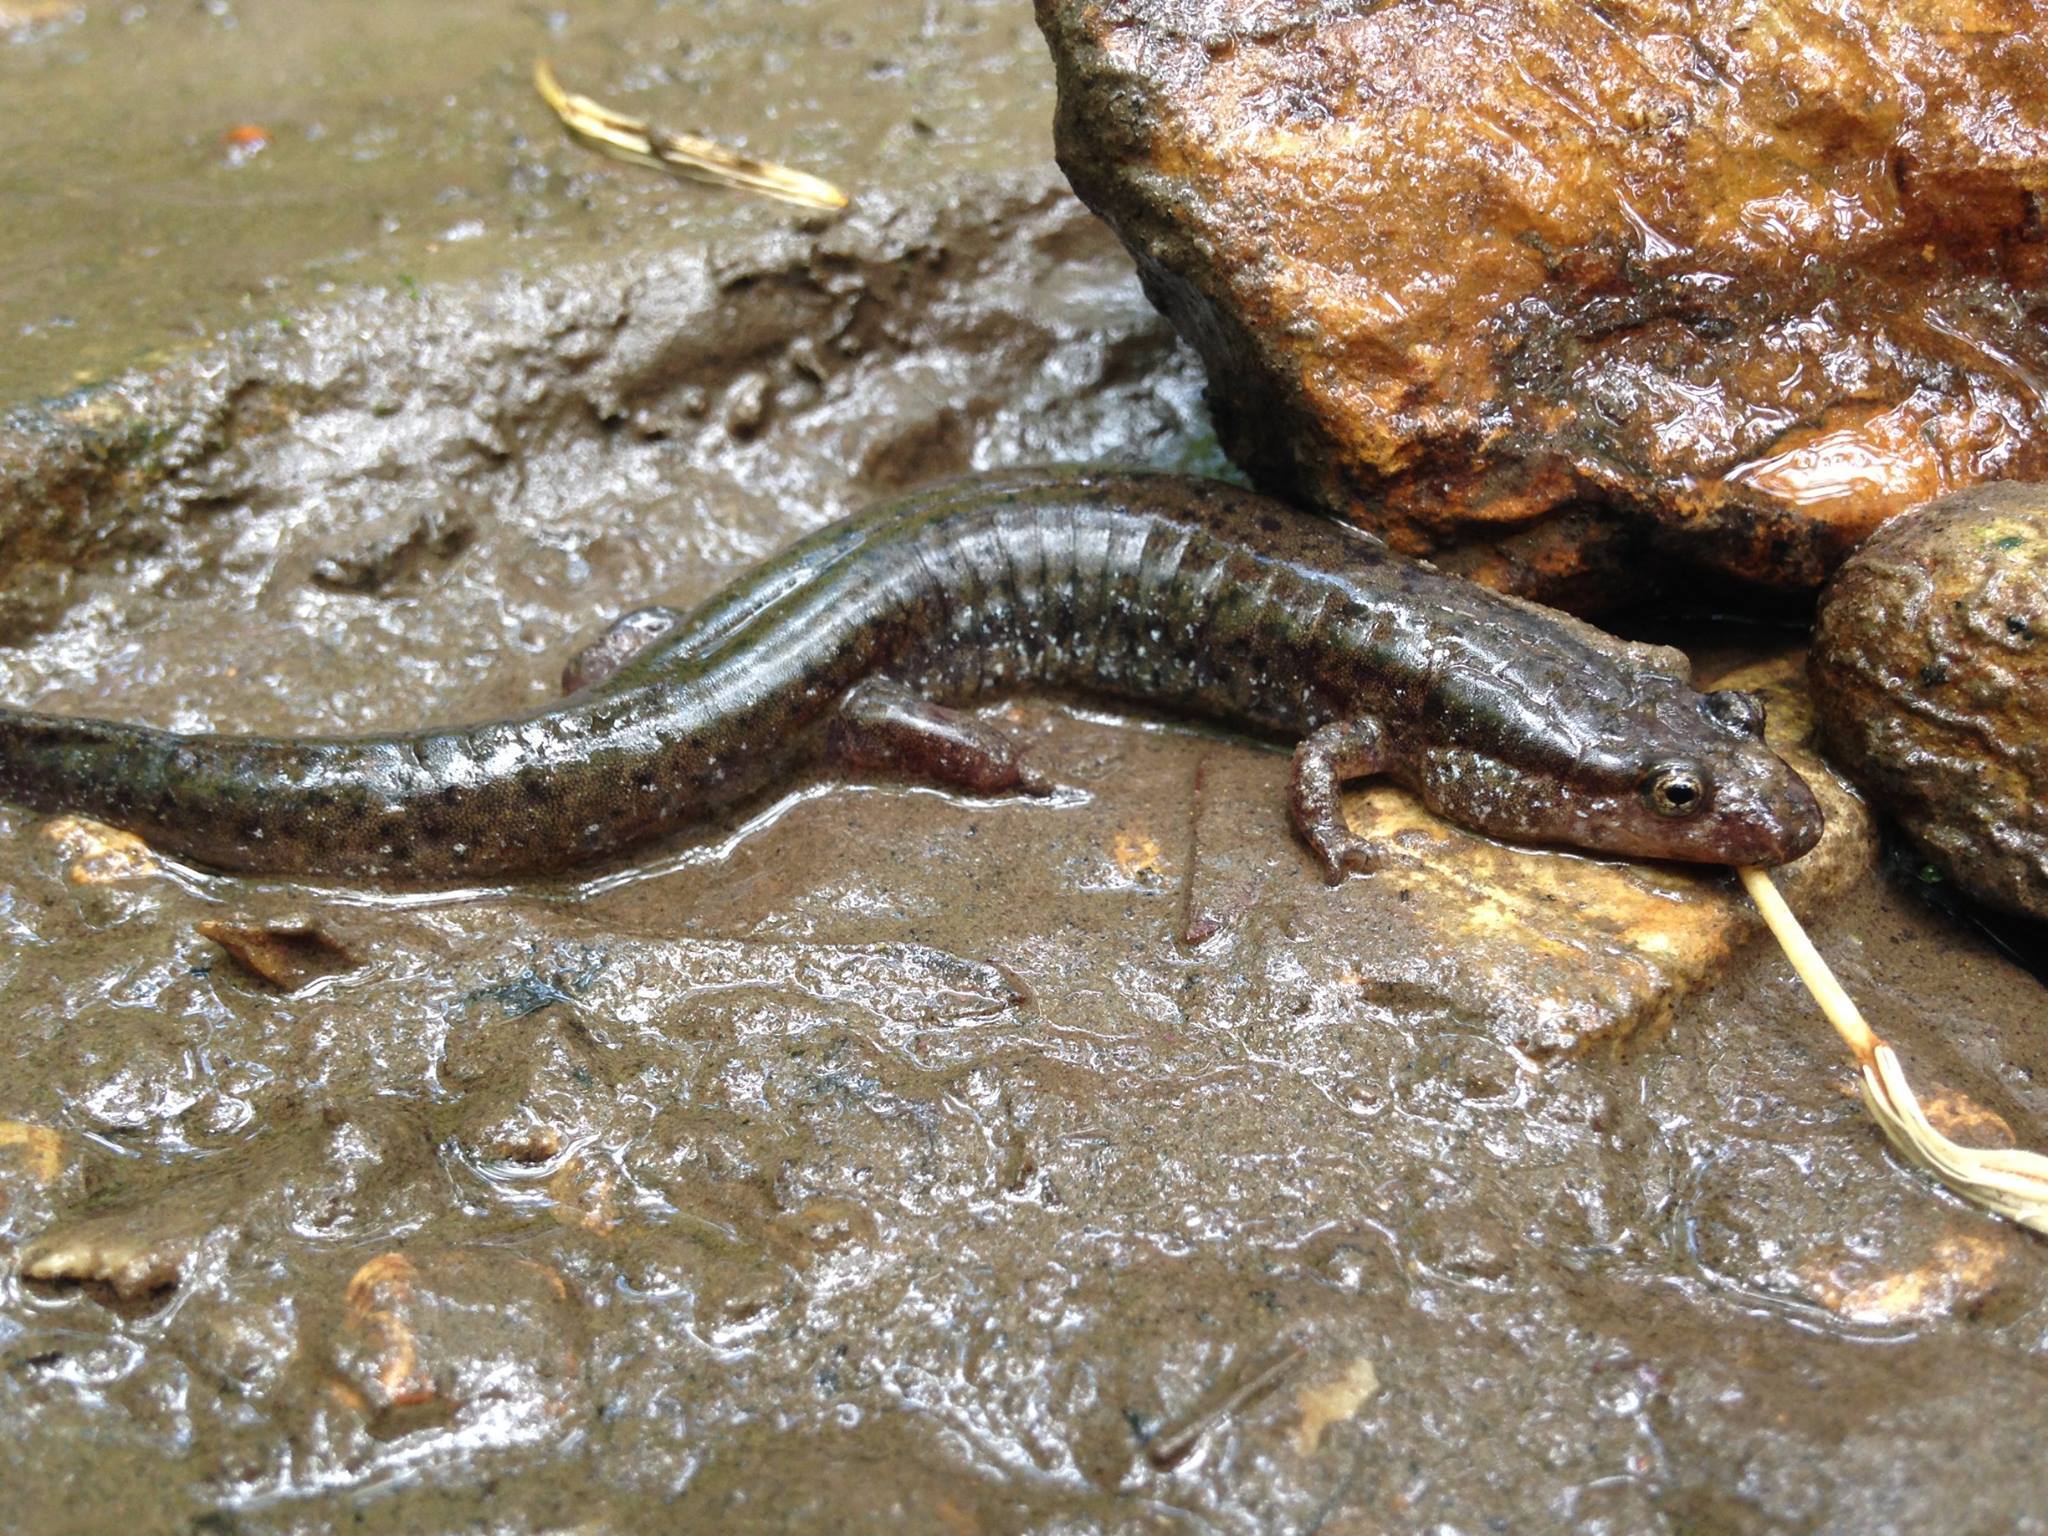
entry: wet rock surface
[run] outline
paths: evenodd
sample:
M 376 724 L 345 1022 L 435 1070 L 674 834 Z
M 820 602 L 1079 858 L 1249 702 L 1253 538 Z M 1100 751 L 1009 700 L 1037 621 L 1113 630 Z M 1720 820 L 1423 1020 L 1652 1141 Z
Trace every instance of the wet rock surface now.
M 993 801 L 823 776 L 585 882 L 412 896 L 205 875 L 83 823 L 0 812 L 0 1483 L 23 1528 L 950 1530 L 2041 1530 L 2048 1265 L 2037 1242 L 1948 1200 L 1894 1164 L 1853 1098 L 1834 1043 L 1719 880 L 1488 845 L 1435 826 L 1380 789 L 1352 797 L 1353 818 L 1403 830 L 1424 856 L 1417 880 L 1326 886 L 1284 825 L 1284 754 L 1178 723 L 1028 696 L 990 709 L 1066 792 Z M 479 287 L 366 294 L 14 420 L 0 457 L 0 697 L 198 727 L 349 730 L 504 712 L 554 696 L 565 658 L 635 605 L 699 600 L 748 562 L 845 508 L 927 476 L 1041 458 L 1215 465 L 1193 371 L 1113 244 L 1036 162 L 865 197 L 850 219 L 515 272 Z M 2048 1142 L 2048 1046 L 2034 980 L 1871 874 L 1856 806 L 1822 781 L 1837 831 L 1795 877 L 1823 945 L 1930 1099 L 2028 1146 Z M 283 991 L 232 961 L 199 925 L 331 934 L 354 961 Z M 938 8 L 903 51 L 962 34 L 980 11 Z M 1799 738 L 1798 693 L 1771 664 L 1772 730 Z M 1769 658 L 1781 637 L 1716 646 Z
M 0 1152 L 5 1480 L 31 1521 L 178 1525 L 215 1511 L 254 1531 L 338 1516 L 438 1526 L 508 1509 L 534 1524 L 668 1518 L 742 1530 L 1007 1525 L 1112 1531 L 1152 1509 L 1227 1530 L 1364 1524 L 1869 1529 L 2038 1509 L 2026 1454 L 2048 1273 L 2033 1245 L 1897 1170 L 1850 1096 L 1826 1034 L 1750 932 L 1725 880 L 1503 848 L 1437 827 L 1376 788 L 1350 806 L 1422 850 L 1419 874 L 1327 888 L 1284 824 L 1285 754 L 1198 730 L 1026 698 L 990 707 L 1067 792 L 988 802 L 822 777 L 641 862 L 582 881 L 417 898 L 210 876 L 0 809 L 0 1004 L 12 1020 L 0 1115 L 21 1129 Z M 551 694 L 575 644 L 639 602 L 698 599 L 758 552 L 917 471 L 1032 457 L 1199 455 L 1193 383 L 1106 241 L 1063 200 L 998 184 L 892 218 L 733 254 L 731 271 L 792 273 L 741 351 L 779 401 L 748 437 L 686 403 L 730 366 L 721 348 L 680 342 L 628 302 L 615 350 L 535 319 L 514 288 L 350 351 L 347 318 L 210 358 L 183 398 L 199 422 L 260 383 L 304 402 L 285 422 L 225 441 L 201 429 L 135 501 L 95 503 L 149 540 L 75 574 L 69 604 L 5 654 L 8 696 L 221 727 L 356 728 L 505 709 Z M 2048 1044 L 2023 1019 L 2035 984 L 1871 885 L 1857 807 L 1821 780 L 1838 831 L 1798 877 L 1809 909 L 1863 893 L 1830 947 L 1917 1071 L 2039 1139 Z M 321 582 L 317 557 L 431 495 L 452 464 L 473 495 L 475 539 L 427 584 L 380 594 Z M 286 993 L 229 964 L 200 922 L 344 934 L 354 965 Z M 938 229 L 947 257 L 861 263 L 836 299 L 818 288 L 819 247 Z M 887 337 L 824 386 L 781 358 L 817 355 L 819 317 L 853 312 Z M 1756 676 L 1789 749 L 1804 732 L 1781 662 Z M 82 462 L 59 412 L 27 461 L 41 474 Z M 590 398 L 639 401 L 661 432 L 595 425 Z M 1859 1405 L 1856 1432 L 1808 1419 L 1815 1382 Z
M 724 575 L 875 495 L 985 465 L 1118 454 L 1196 468 L 1212 465 L 1192 371 L 1165 328 L 1136 299 L 1112 241 L 1045 169 L 953 184 L 926 198 L 871 196 L 847 219 L 709 253 L 698 249 L 397 301 L 374 292 L 302 318 L 291 334 L 250 332 L 201 362 L 11 414 L 0 430 L 0 636 L 73 658 L 69 677 L 123 677 L 107 708 L 193 725 L 199 676 L 277 705 L 275 724 L 308 719 L 274 683 L 343 653 L 380 651 L 422 611 L 448 624 L 465 692 L 447 692 L 449 664 L 427 639 L 345 704 L 348 684 L 331 674 L 329 725 L 366 724 L 424 686 L 478 715 L 539 701 L 556 687 L 525 664 L 536 653 L 561 661 L 645 593 L 707 594 Z M 264 638 L 242 650 L 221 640 L 205 592 L 259 598 Z M 66 708 L 62 665 L 10 691 Z M 646 537 L 647 508 L 659 502 L 670 535 Z M 198 660 L 201 672 L 161 673 L 173 660 Z M 106 664 L 133 646 L 137 668 Z
M 1941 873 L 1980 901 L 2048 919 L 2048 491 L 2038 486 L 1997 486 L 1938 500 L 1889 524 L 1844 565 L 1823 595 L 1810 662 L 1812 683 L 1830 751 L 1900 823 Z
M 1729 0 L 1587 8 L 1532 0 L 1495 4 L 1039 0 L 1038 14 L 1059 67 L 1058 153 L 1076 189 L 1124 236 L 1155 300 L 1204 358 L 1223 444 L 1260 483 L 1388 532 L 1400 545 L 1499 586 L 1584 606 L 1628 596 L 1655 566 L 1702 569 L 1727 583 L 1808 590 L 1885 516 L 1938 492 L 2048 468 L 2048 419 L 2042 415 L 2048 129 L 2041 91 L 2044 8 L 1818 1 L 1763 9 Z

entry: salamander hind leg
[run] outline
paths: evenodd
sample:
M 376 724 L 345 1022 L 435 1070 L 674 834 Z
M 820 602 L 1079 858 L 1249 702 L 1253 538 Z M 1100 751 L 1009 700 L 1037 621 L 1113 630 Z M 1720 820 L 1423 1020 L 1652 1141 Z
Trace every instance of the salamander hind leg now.
M 1369 873 L 1396 858 L 1394 851 L 1384 844 L 1355 834 L 1344 817 L 1340 791 L 1344 782 L 1384 772 L 1389 762 L 1383 730 L 1375 719 L 1362 718 L 1325 724 L 1299 743 L 1294 756 L 1289 808 L 1296 828 L 1323 866 L 1328 884 L 1339 884 L 1351 873 Z
M 564 667 L 562 682 L 563 694 L 574 694 L 608 680 L 629 661 L 652 644 L 674 633 L 684 623 L 685 615 L 677 609 L 656 605 L 633 610 L 613 622 L 600 636 L 577 651 Z
M 975 716 L 934 704 L 899 684 L 885 679 L 871 679 L 856 686 L 846 696 L 830 728 L 830 748 L 836 760 L 863 771 L 900 775 L 983 794 L 1014 790 L 1036 795 L 1048 794 L 1054 785 L 1023 760 L 1016 742 Z

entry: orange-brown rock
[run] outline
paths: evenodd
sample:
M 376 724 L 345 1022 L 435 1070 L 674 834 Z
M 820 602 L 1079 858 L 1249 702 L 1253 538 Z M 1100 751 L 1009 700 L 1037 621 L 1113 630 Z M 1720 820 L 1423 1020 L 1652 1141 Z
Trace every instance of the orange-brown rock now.
M 1153 298 L 1204 357 L 1219 434 L 1229 454 L 1266 486 L 1383 530 L 1402 547 L 1494 584 L 1582 607 L 1636 591 L 1650 567 L 1682 567 L 1780 590 L 1809 589 L 1887 515 L 1951 488 L 2048 472 L 2048 0 L 1625 0 L 1601 6 L 1527 0 L 1037 0 L 1059 71 L 1058 149 L 1070 181 L 1125 239 Z

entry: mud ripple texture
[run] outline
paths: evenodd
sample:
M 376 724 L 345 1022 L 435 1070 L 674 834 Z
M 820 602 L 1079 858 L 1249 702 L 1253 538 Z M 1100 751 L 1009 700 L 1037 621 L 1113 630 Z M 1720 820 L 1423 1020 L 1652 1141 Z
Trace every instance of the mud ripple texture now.
M 1992 486 L 1943 499 L 1890 523 L 1838 571 L 1823 596 L 1810 663 L 1812 685 L 1831 753 L 1905 828 L 1939 871 L 1970 894 L 2004 908 L 2048 919 L 2048 487 Z
M 1388 531 L 1400 545 L 1491 583 L 1585 607 L 1636 594 L 1649 566 L 1697 568 L 1734 584 L 1809 590 L 1885 516 L 1943 491 L 2047 469 L 2048 247 L 2048 5 L 1670 0 L 1626 6 L 1378 0 L 1038 0 L 1059 70 L 1059 158 L 1075 187 L 1125 238 L 1153 298 L 1203 356 L 1222 442 L 1258 482 Z

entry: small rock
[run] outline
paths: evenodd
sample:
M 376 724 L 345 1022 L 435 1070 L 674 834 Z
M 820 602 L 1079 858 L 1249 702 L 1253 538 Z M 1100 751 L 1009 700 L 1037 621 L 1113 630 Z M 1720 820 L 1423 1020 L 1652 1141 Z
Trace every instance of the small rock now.
M 261 981 L 286 992 L 295 991 L 319 979 L 356 969 L 362 962 L 351 949 L 330 935 L 316 919 L 294 917 L 253 924 L 206 920 L 196 924 L 198 933 L 222 947 L 239 966 Z
M 1369 1358 L 1361 1357 L 1352 1361 L 1333 1378 L 1318 1380 L 1303 1387 L 1296 1396 L 1300 1417 L 1294 1436 L 1296 1452 L 1304 1456 L 1312 1455 L 1320 1448 L 1325 1433 L 1330 1426 L 1350 1420 L 1379 1391 L 1379 1379 L 1373 1362 Z
M 1830 757 L 1899 823 L 1937 869 L 1969 895 L 2009 910 L 2048 919 L 2048 487 L 2003 484 L 1943 498 L 1888 524 L 1842 567 L 1823 594 L 1809 664 L 1811 686 Z
M 347 1374 L 362 1400 L 375 1408 L 408 1407 L 432 1400 L 434 1386 L 420 1373 L 417 1338 L 403 1313 L 413 1306 L 417 1266 L 399 1252 L 381 1254 L 362 1265 L 351 1278 L 345 1292 L 353 1367 Z
M 490 1160 L 537 1168 L 553 1161 L 562 1153 L 564 1140 L 560 1131 L 552 1125 L 528 1122 L 523 1122 L 515 1127 L 508 1128 L 491 1141 L 485 1154 Z
M 19 1197 L 46 1191 L 56 1185 L 76 1158 L 65 1137 L 51 1128 L 27 1122 L 0 1119 L 0 1223 L 4 1223 L 13 1212 L 27 1203 Z
M 1114 834 L 1109 851 L 1114 865 L 1124 880 L 1137 884 L 1151 884 L 1163 879 L 1163 856 L 1158 840 L 1141 827 L 1125 827 Z
M 2013 1149 L 2016 1145 L 2016 1135 L 2005 1117 L 1960 1091 L 1937 1084 L 1919 1093 L 1922 1111 L 1938 1133 L 1968 1148 L 1987 1150 Z
M 735 438 L 745 440 L 758 434 L 767 421 L 772 398 L 771 381 L 764 373 L 751 371 L 737 378 L 727 394 L 723 410 L 723 420 L 727 431 Z
M 598 1235 L 610 1234 L 618 1224 L 619 1187 L 621 1182 L 618 1170 L 610 1160 L 584 1149 L 568 1157 L 545 1181 L 545 1188 L 552 1203 L 549 1214 L 560 1225 L 578 1227 Z
M 58 1133 L 46 1127 L 13 1120 L 0 1120 L 0 1169 L 6 1169 L 38 1187 L 45 1187 L 56 1180 L 65 1162 L 62 1139 Z
M 2012 1277 L 2020 1242 L 2006 1229 L 1993 1228 L 1980 1232 L 1950 1234 L 1936 1241 L 1921 1263 L 1889 1271 L 1839 1255 L 1817 1259 L 1801 1273 L 1815 1300 L 1838 1316 L 1864 1325 L 1881 1326 L 1933 1321 L 1948 1316 L 1968 1315 L 1984 1307 L 1997 1289 Z
M 198 1253 L 204 1234 L 201 1228 L 160 1233 L 123 1215 L 82 1222 L 67 1230 L 29 1244 L 21 1256 L 20 1271 L 26 1278 L 51 1283 L 103 1284 L 122 1300 L 139 1299 L 176 1286 Z
M 219 143 L 223 161 L 230 166 L 242 166 L 269 147 L 271 140 L 270 132 L 259 124 L 241 123 L 230 127 L 221 134 Z
M 37 23 L 55 20 L 76 13 L 82 9 L 77 0 L 8 0 L 0 5 L 0 33 L 27 28 Z
M 384 1252 L 361 1265 L 346 1284 L 339 1328 L 333 1343 L 336 1396 L 365 1413 L 381 1433 L 400 1433 L 425 1423 L 459 1422 L 517 1437 L 554 1423 L 574 1408 L 580 1392 L 584 1332 L 579 1305 L 555 1269 L 499 1249 L 478 1247 L 422 1253 Z
M 82 817 L 66 816 L 48 822 L 42 831 L 45 838 L 56 844 L 67 880 L 77 885 L 98 885 L 143 878 L 157 873 L 160 865 L 145 841 L 138 836 Z

